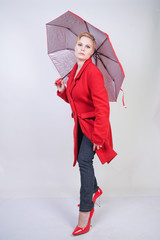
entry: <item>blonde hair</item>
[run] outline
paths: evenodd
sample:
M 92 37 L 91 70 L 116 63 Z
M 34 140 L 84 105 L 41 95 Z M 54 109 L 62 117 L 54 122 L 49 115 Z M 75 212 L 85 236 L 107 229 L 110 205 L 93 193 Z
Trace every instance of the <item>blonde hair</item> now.
M 93 47 L 95 51 L 96 46 L 96 42 L 94 36 L 88 32 L 84 32 L 80 34 L 79 34 L 76 40 L 76 44 L 81 38 L 82 37 L 87 37 L 91 39 L 93 43 Z

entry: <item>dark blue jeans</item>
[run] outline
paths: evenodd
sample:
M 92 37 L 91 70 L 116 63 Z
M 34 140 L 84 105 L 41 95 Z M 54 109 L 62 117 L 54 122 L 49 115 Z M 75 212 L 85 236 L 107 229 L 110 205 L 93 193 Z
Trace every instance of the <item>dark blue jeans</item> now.
M 80 206 L 79 211 L 84 212 L 88 212 L 92 210 L 94 206 L 94 204 L 92 201 L 93 192 L 94 194 L 98 189 L 99 188 L 97 184 L 96 178 L 94 172 L 93 164 L 93 160 L 95 153 L 93 150 L 93 145 L 91 141 L 82 133 L 80 126 L 79 125 L 78 134 L 78 158 L 77 160 L 79 164 L 80 176 L 81 180 L 80 197 Z

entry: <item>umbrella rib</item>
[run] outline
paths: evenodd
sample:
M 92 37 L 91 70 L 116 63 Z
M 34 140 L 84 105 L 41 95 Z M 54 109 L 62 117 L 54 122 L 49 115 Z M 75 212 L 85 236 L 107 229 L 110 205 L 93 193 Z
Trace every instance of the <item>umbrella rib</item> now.
M 119 62 L 115 60 L 99 52 L 97 52 L 98 54 L 103 56 L 117 63 Z
M 105 39 L 97 49 L 97 52 L 99 50 L 102 45 L 103 45 L 106 40 L 108 40 L 106 37 Z
M 66 49 L 57 50 L 53 52 L 53 51 L 48 54 L 52 54 L 60 51 L 67 50 L 74 51 L 74 49 L 70 48 L 64 48 Z
M 70 48 L 66 48 L 66 50 L 69 50 L 74 51 L 74 49 Z M 65 50 L 65 49 L 64 48 L 64 50 Z
M 53 26 L 65 28 L 72 32 L 77 38 L 78 35 L 77 34 L 73 32 L 70 28 L 64 26 L 52 24 L 48 24 L 48 25 Z
M 114 83 L 114 87 L 116 96 L 117 96 L 116 86 L 115 85 L 115 81 L 108 71 L 108 70 L 104 64 L 101 58 L 100 57 L 99 55 L 98 57 L 104 67 L 111 78 Z
M 100 57 L 99 55 L 98 57 L 103 66 L 106 70 L 109 75 L 114 82 L 115 82 L 115 81 L 111 75 L 110 74 L 107 68 Z
M 85 20 L 84 22 L 88 32 L 90 33 L 89 30 L 88 26 Z
M 105 41 L 109 39 L 107 38 L 105 38 L 105 39 L 102 43 L 97 49 L 96 52 L 101 55 L 117 63 L 119 62 L 115 60 L 99 52 L 98 51 L 105 42 Z

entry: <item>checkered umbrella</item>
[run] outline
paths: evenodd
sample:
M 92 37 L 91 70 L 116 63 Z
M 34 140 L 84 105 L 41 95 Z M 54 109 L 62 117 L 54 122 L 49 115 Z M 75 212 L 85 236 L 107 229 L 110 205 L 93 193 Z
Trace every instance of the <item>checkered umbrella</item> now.
M 96 48 L 95 52 L 92 57 L 93 63 L 99 68 L 103 75 L 104 79 L 105 86 L 107 90 L 110 102 L 116 101 L 123 81 L 125 76 L 123 69 L 116 55 L 109 38 L 108 34 L 107 34 L 93 26 L 81 18 L 70 11 L 67 12 L 50 22 L 46 24 L 47 38 L 48 54 L 59 73 L 66 83 L 68 79 L 67 76 L 75 64 L 77 60 L 74 53 L 75 43 L 78 35 L 83 32 L 88 32 L 92 34 L 95 38 L 96 42 Z

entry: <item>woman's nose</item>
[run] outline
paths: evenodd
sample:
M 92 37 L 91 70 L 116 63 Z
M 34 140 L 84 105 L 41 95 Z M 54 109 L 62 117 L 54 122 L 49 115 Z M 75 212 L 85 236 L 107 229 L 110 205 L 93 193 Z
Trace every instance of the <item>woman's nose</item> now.
M 84 47 L 83 45 L 81 48 L 81 49 L 83 52 L 85 48 Z

